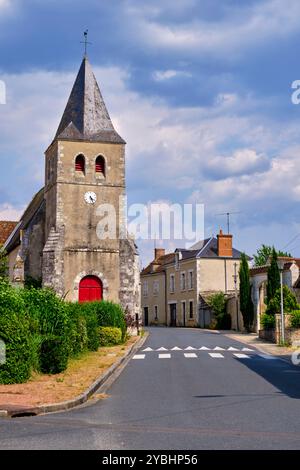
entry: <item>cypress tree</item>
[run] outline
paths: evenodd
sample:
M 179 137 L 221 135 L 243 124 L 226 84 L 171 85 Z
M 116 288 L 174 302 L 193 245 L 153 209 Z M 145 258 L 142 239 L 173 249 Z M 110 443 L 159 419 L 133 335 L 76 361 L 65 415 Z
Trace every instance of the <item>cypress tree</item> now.
M 280 274 L 277 262 L 278 257 L 275 249 L 273 246 L 272 253 L 271 263 L 269 267 L 267 275 L 268 276 L 267 285 L 267 303 L 269 303 L 274 297 L 276 292 L 280 287 Z
M 249 267 L 246 255 L 243 253 L 241 256 L 241 262 L 239 271 L 240 289 L 240 308 L 243 318 L 244 325 L 247 331 L 249 332 L 253 323 L 254 316 L 254 312 L 253 305 L 251 297 L 251 289 L 250 280 Z

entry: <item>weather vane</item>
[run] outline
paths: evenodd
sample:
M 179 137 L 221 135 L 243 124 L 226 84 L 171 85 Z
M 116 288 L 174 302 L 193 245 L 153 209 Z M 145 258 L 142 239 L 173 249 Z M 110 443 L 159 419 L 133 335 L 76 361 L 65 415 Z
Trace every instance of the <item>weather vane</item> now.
M 84 44 L 85 52 L 84 54 L 86 58 L 87 54 L 87 46 L 93 44 L 90 42 L 88 42 L 88 28 L 85 32 L 84 30 L 84 41 L 81 41 L 82 44 Z

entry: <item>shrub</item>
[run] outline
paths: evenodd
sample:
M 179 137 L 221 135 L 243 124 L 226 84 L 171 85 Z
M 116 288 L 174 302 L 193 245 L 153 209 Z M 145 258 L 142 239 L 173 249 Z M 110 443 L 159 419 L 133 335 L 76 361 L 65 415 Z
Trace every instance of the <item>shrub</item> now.
M 284 285 L 283 288 L 283 297 L 284 311 L 285 313 L 297 310 L 298 306 L 298 304 L 295 296 L 288 287 Z M 281 288 L 277 289 L 275 293 L 274 298 L 269 301 L 266 312 L 268 314 L 273 315 L 276 313 L 280 313 L 281 295 Z
M 120 328 L 116 327 L 100 327 L 99 329 L 99 333 L 100 345 L 102 346 L 106 346 L 117 345 L 122 343 L 122 332 Z
M 55 374 L 59 373 L 63 371 L 67 368 L 68 360 L 68 349 L 66 344 L 64 338 L 56 336 L 58 337 L 49 337 L 43 340 L 41 347 L 41 357 L 40 362 L 41 372 L 51 374 Z
M 218 329 L 229 330 L 231 329 L 231 315 L 229 314 L 224 314 L 223 316 L 218 319 L 217 327 Z
M 122 332 L 122 340 L 124 340 L 126 333 L 126 329 L 125 316 L 123 311 L 120 305 L 109 301 L 102 301 L 96 302 L 89 303 L 91 309 L 95 310 L 98 320 L 98 326 L 111 326 L 120 328 Z
M 261 316 L 261 324 L 264 330 L 265 329 L 270 329 L 275 328 L 275 316 L 270 314 L 269 314 L 266 313 Z
M 296 310 L 298 311 L 293 311 L 291 315 L 290 322 L 292 328 L 300 328 L 300 310 Z

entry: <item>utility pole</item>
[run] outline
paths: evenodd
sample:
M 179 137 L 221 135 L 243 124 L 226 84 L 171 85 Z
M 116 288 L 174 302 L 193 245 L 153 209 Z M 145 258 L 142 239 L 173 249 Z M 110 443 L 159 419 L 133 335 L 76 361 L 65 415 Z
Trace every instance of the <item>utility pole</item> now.
M 233 275 L 235 290 L 235 297 L 236 315 L 236 323 L 237 331 L 239 331 L 239 309 L 238 302 L 237 285 L 237 281 L 238 277 L 237 270 L 237 264 L 235 261 L 234 266 L 234 275 Z

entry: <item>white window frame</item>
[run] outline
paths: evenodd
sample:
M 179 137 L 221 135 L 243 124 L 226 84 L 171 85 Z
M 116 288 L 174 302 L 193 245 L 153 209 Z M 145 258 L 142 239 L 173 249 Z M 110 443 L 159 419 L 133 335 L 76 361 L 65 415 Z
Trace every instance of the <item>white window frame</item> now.
M 192 269 L 188 271 L 188 290 L 193 290 L 194 288 L 194 269 L 193 271 Z
M 175 282 L 175 274 L 171 273 L 173 274 L 170 274 L 170 283 L 169 287 L 170 293 L 175 293 L 175 287 L 176 289 Z
M 153 295 L 156 296 L 159 294 L 159 282 L 158 280 L 154 280 L 153 283 Z
M 148 296 L 148 282 L 149 281 L 145 280 L 143 282 L 143 296 L 146 297 Z
M 185 291 L 186 289 L 186 272 L 184 271 L 183 270 L 180 274 L 180 287 L 181 291 Z M 183 281 L 184 279 L 184 283 Z

